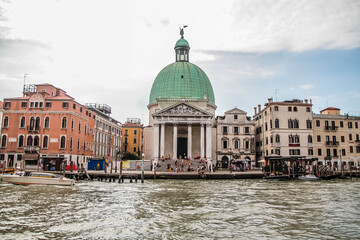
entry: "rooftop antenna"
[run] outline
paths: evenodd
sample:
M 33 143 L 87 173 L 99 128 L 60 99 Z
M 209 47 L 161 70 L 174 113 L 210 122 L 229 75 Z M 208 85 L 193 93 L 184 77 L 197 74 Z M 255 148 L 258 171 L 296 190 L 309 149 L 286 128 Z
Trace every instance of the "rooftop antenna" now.
M 24 79 L 23 90 L 23 95 L 25 92 L 25 90 L 26 78 L 29 74 L 25 73 L 24 75 Z
M 275 100 L 277 103 L 277 93 L 279 90 L 280 89 L 275 89 L 274 94 L 275 92 Z

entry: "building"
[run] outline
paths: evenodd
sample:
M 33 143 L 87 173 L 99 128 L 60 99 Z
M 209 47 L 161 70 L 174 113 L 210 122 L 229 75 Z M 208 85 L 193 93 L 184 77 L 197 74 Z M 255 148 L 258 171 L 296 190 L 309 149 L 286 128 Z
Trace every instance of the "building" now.
M 332 168 L 339 170 L 342 163 L 347 170 L 350 167 L 359 166 L 360 158 L 360 130 L 359 126 L 360 122 L 360 117 L 344 115 L 340 115 L 340 109 L 331 107 L 329 107 L 320 111 L 320 114 L 313 114 L 314 136 L 315 154 L 319 160 L 319 164 L 326 164 L 331 165 Z
M 145 159 L 153 159 L 155 163 L 161 158 L 166 157 L 175 160 L 179 158 L 206 159 L 208 164 L 216 164 L 215 156 L 216 142 L 215 113 L 216 107 L 213 89 L 210 81 L 205 72 L 196 65 L 189 62 L 189 53 L 190 47 L 188 42 L 183 36 L 183 28 L 180 32 L 181 38 L 175 43 L 175 62 L 168 65 L 161 70 L 155 79 L 152 86 L 150 94 L 148 107 L 149 113 L 149 125 L 144 130 L 145 140 L 146 144 L 145 149 Z
M 301 157 L 306 159 L 314 158 L 313 126 L 312 103 L 305 99 L 304 101 L 296 99 L 288 101 L 278 102 L 273 102 L 272 98 L 269 98 L 263 110 L 259 104 L 258 108 L 254 108 L 255 113 L 253 117 L 255 121 L 255 136 L 256 158 L 258 165 L 264 165 L 266 158 L 271 156 L 292 157 Z
M 216 118 L 217 128 L 217 152 L 216 150 L 217 167 L 227 169 L 231 159 L 235 165 L 239 165 L 238 167 L 242 169 L 247 169 L 255 167 L 255 123 L 250 117 L 246 116 L 247 113 L 237 108 L 234 108 L 226 112 L 224 116 L 219 116 Z
M 50 84 L 24 85 L 23 93 L 23 97 L 5 98 L 2 122 L 0 160 L 4 160 L 7 167 L 25 167 L 26 169 L 61 170 L 63 162 L 72 163 L 79 165 L 86 162 L 86 158 L 93 156 L 93 150 L 94 138 L 92 130 L 95 124 L 95 113 L 77 102 L 63 90 Z
M 128 118 L 126 122 L 127 123 L 122 124 L 123 134 L 122 139 L 123 137 L 123 141 L 122 152 L 125 153 L 125 152 L 132 153 L 139 156 L 139 158 L 140 158 L 143 152 L 143 124 L 141 124 L 141 120 L 138 118 Z
M 122 142 L 122 128 L 120 122 L 110 117 L 111 111 L 111 107 L 106 104 L 88 103 L 85 105 L 88 109 L 95 113 L 95 126 L 93 130 L 94 138 L 93 158 L 98 159 L 106 159 L 109 163 L 114 161 L 121 150 Z

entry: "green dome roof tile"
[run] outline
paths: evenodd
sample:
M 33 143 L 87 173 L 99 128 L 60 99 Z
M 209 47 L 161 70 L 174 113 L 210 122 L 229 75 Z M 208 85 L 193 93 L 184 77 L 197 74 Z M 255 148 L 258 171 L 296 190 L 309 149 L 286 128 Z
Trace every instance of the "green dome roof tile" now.
M 176 42 L 175 47 L 175 48 L 180 47 L 188 47 L 189 49 L 189 44 L 187 40 L 183 38 L 181 38 Z

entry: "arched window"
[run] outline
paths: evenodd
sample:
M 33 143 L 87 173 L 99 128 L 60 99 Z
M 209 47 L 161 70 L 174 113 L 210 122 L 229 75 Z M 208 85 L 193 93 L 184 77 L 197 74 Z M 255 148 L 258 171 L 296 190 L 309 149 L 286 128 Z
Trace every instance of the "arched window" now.
M 71 136 L 70 141 L 70 149 L 74 148 L 73 147 L 73 138 Z
M 65 149 L 66 145 L 66 137 L 65 136 L 61 136 L 60 147 L 60 149 Z
M 310 107 L 307 107 L 306 110 L 306 112 L 310 112 Z
M 74 129 L 74 118 L 72 118 L 71 127 L 71 129 Z
M 61 127 L 62 129 L 66 129 L 67 127 L 67 118 L 65 117 L 62 118 L 62 123 Z
M 78 129 L 80 133 L 81 131 L 81 121 L 79 121 L 79 128 Z
M 27 146 L 32 146 L 33 144 L 33 137 L 32 136 L 28 136 L 27 139 Z
M 47 149 L 48 147 L 48 136 L 44 136 L 43 139 L 43 143 L 42 146 L 43 144 L 42 148 Z
M 40 146 L 40 140 L 39 136 L 35 136 L 34 139 L 34 146 Z
M 308 135 L 308 143 L 312 143 L 313 141 L 312 135 Z
M 275 120 L 275 128 L 279 128 L 279 119 L 277 117 Z
M 35 124 L 35 118 L 33 117 L 30 118 L 29 130 L 34 130 Z
M 239 149 L 239 141 L 240 140 L 236 139 L 234 141 L 234 149 Z
M 5 135 L 2 136 L 1 147 L 4 148 L 5 148 L 7 143 L 7 136 Z
M 275 142 L 278 143 L 280 143 L 280 135 L 277 134 L 275 138 Z
M 274 109 L 274 111 L 279 111 L 279 110 L 278 106 L 275 106 Z
M 8 128 L 9 126 L 9 117 L 7 116 L 5 116 L 3 122 L 3 126 L 4 128 Z
M 19 148 L 24 147 L 24 136 L 22 135 L 19 136 L 18 146 Z
M 50 118 L 49 117 L 45 117 L 44 124 L 44 128 L 49 129 L 50 125 Z
M 250 150 L 250 141 L 249 140 L 245 140 L 244 143 L 244 148 L 248 150 L 249 148 Z
M 25 116 L 22 116 L 20 122 L 20 128 L 25 128 L 26 120 Z
M 35 130 L 39 131 L 40 129 L 40 117 L 36 117 L 35 126 Z
M 299 143 L 300 141 L 299 135 L 295 135 L 294 140 L 295 143 Z

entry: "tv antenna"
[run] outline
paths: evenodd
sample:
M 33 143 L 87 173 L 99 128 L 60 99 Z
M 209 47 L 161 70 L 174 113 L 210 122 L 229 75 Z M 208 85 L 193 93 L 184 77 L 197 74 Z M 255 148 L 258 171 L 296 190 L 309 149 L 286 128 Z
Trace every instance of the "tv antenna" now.
M 275 96 L 275 102 L 277 102 L 277 92 L 281 89 L 276 89 L 274 90 Z

